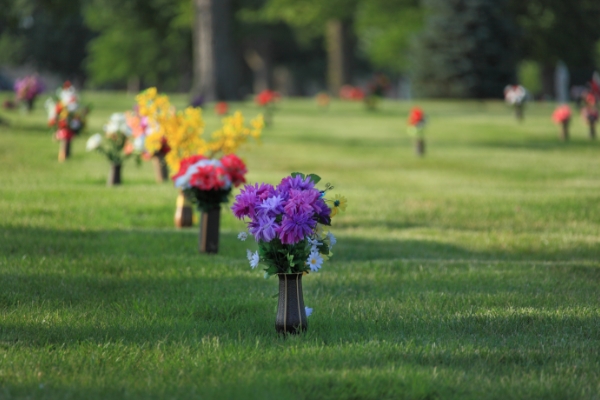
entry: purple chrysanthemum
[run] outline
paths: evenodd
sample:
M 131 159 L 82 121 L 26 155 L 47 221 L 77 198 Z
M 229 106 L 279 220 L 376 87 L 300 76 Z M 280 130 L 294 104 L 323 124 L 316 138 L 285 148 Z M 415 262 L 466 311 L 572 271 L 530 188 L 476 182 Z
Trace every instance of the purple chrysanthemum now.
M 258 197 L 256 193 L 257 189 L 251 185 L 245 185 L 241 192 L 235 198 L 234 203 L 231 208 L 235 216 L 239 219 L 249 216 L 253 215 L 257 204 L 259 202 Z
M 275 221 L 275 217 L 271 217 L 267 215 L 259 215 L 256 220 L 251 221 L 248 226 L 251 234 L 255 237 L 256 241 L 260 241 L 269 242 L 276 236 L 276 232 L 281 227 Z
M 314 188 L 314 184 L 310 177 L 302 178 L 299 174 L 294 177 L 290 176 L 283 178 L 280 184 L 276 188 L 279 193 L 288 193 L 291 189 L 302 190 L 308 190 Z
M 259 213 L 265 215 L 270 215 L 272 216 L 283 213 L 283 200 L 280 195 L 277 195 L 264 199 L 256 208 Z
M 301 212 L 290 215 L 284 214 L 281 224 L 277 231 L 282 244 L 294 244 L 302 241 L 305 237 L 310 235 L 316 224 L 316 222 L 313 218 L 313 212 Z
M 315 212 L 313 205 L 319 198 L 320 194 L 318 190 L 314 189 L 302 191 L 297 189 L 293 189 L 289 191 L 289 198 L 284 208 L 286 215 L 292 215 L 298 213 L 308 212 L 313 213 Z
M 237 218 L 240 219 L 247 217 L 254 218 L 256 207 L 260 205 L 262 201 L 274 194 L 275 190 L 272 185 L 261 183 L 262 184 L 245 185 L 239 194 L 235 197 L 235 201 L 231 208 Z

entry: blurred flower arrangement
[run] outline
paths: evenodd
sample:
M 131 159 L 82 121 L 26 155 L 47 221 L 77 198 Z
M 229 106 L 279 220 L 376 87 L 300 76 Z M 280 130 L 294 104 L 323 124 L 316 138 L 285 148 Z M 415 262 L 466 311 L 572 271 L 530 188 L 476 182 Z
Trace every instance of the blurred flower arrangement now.
M 274 90 L 265 89 L 258 94 L 255 98 L 256 104 L 263 108 L 264 122 L 266 126 L 270 126 L 272 124 L 273 114 L 275 109 L 275 105 L 281 98 L 280 94 Z
M 407 123 L 407 131 L 411 136 L 416 137 L 415 148 L 416 153 L 420 156 L 424 155 L 425 151 L 424 130 L 426 123 L 426 118 L 425 114 L 421 108 L 417 107 L 413 107 L 410 112 Z
M 524 105 L 527 99 L 527 91 L 523 86 L 519 85 L 507 85 L 504 90 L 504 94 L 505 102 L 510 106 L 514 107 L 515 111 L 515 115 L 518 120 L 523 120 L 523 111 Z
M 248 257 L 251 267 L 255 268 L 260 264 L 264 265 L 265 277 L 277 274 L 293 274 L 315 272 L 321 268 L 323 262 L 333 255 L 331 250 L 337 241 L 331 232 L 325 231 L 325 227 L 332 225 L 330 219 L 346 209 L 347 201 L 344 197 L 337 195 L 331 199 L 326 198 L 326 192 L 334 188 L 327 183 L 324 190 L 319 190 L 314 186 L 322 180 L 319 176 L 312 174 L 293 173 L 283 179 L 277 187 L 264 183 L 245 186 L 235 199 L 232 210 L 237 219 L 248 218 L 248 230 L 258 243 L 259 250 L 254 253 L 248 250 Z M 247 232 L 242 232 L 238 238 L 244 240 L 247 236 Z
M 68 80 L 62 87 L 58 89 L 54 98 L 50 98 L 46 101 L 45 106 L 48 113 L 48 125 L 56 129 L 55 138 L 59 140 L 70 140 L 81 132 L 85 127 L 86 119 L 90 110 L 89 106 L 80 106 L 79 99 L 76 90 Z
M 16 80 L 14 86 L 15 96 L 17 101 L 22 103 L 25 107 L 27 111 L 32 111 L 35 101 L 38 95 L 44 92 L 45 88 L 43 83 L 41 79 L 36 75 L 30 75 Z
M 344 85 L 340 88 L 339 95 L 340 99 L 344 100 L 353 101 L 361 101 L 364 99 L 365 95 L 363 91 L 360 88 L 349 85 Z
M 133 140 L 132 130 L 128 123 L 124 113 L 113 113 L 108 122 L 104 127 L 104 135 L 97 133 L 91 136 L 86 143 L 86 151 L 97 151 L 106 156 L 112 165 L 122 165 L 125 160 L 135 155 L 139 157 L 140 153 L 135 151 Z
M 136 97 L 139 116 L 147 118 L 147 125 L 150 133 L 145 137 L 145 150 L 154 153 L 168 146 L 169 150 L 166 155 L 166 160 L 171 175 L 178 174 L 182 160 L 191 156 L 200 155 L 212 158 L 220 153 L 226 155 L 236 152 L 250 138 L 259 139 L 264 123 L 261 115 L 250 121 L 249 127 L 245 123 L 244 118 L 239 110 L 231 116 L 223 118 L 221 127 L 212 133 L 209 139 L 203 138 L 205 124 L 202 115 L 202 109 L 189 107 L 182 111 L 177 111 L 170 103 L 168 96 L 158 94 L 156 88 L 150 88 Z
M 214 109 L 216 114 L 220 116 L 223 116 L 228 114 L 228 103 L 223 101 L 216 103 Z
M 561 136 L 563 140 L 569 140 L 569 132 L 568 130 L 571 118 L 571 108 L 567 105 L 559 105 L 555 110 L 552 115 L 552 119 L 554 123 L 560 125 L 561 129 Z

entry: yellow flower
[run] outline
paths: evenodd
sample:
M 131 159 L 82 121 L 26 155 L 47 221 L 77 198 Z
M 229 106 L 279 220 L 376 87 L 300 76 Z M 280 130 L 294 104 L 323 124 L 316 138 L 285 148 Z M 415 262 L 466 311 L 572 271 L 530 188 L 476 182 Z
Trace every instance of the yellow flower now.
M 209 141 L 202 138 L 205 125 L 200 108 L 189 107 L 182 111 L 177 111 L 170 103 L 168 96 L 158 94 L 156 88 L 151 88 L 139 94 L 136 98 L 139 114 L 148 118 L 148 124 L 153 132 L 146 140 L 146 147 L 151 153 L 164 137 L 171 149 L 165 158 L 172 174 L 177 173 L 182 159 L 190 156 L 199 154 L 214 157 L 217 153 L 228 154 L 236 152 L 238 148 L 246 142 L 248 137 L 259 138 L 264 124 L 261 115 L 250 122 L 251 127 L 246 127 L 242 114 L 238 111 L 222 120 L 222 127 L 213 133 Z
M 333 206 L 331 210 L 331 217 L 334 217 L 340 211 L 338 210 L 344 211 L 346 210 L 347 204 L 347 199 L 344 197 L 338 194 L 336 194 L 334 198 L 331 202 Z

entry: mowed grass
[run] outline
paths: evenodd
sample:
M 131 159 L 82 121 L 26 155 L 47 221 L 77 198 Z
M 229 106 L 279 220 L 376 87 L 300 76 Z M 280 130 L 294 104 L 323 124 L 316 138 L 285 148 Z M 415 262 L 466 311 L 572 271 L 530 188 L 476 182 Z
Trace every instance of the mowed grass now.
M 265 130 L 261 146 L 249 146 L 240 152 L 249 167 L 249 181 L 276 183 L 290 171 L 316 172 L 350 200 L 347 212 L 335 218 L 332 230 L 338 239 L 333 258 L 320 272 L 304 277 L 304 299 L 314 309 L 306 335 L 278 338 L 274 328 L 277 282 L 249 268 L 244 252 L 256 244 L 235 239 L 244 225 L 223 208 L 220 254 L 211 256 L 197 254 L 197 227 L 183 230 L 172 228 L 176 191 L 170 184 L 155 184 L 151 164 L 124 166 L 122 187 L 106 188 L 109 163 L 96 153 L 85 153 L 85 138 L 101 129 L 111 112 L 129 109 L 134 98 L 115 93 L 83 93 L 83 98 L 94 105 L 87 134 L 74 141 L 73 158 L 61 165 L 57 161 L 58 146 L 51 138 L 40 103 L 32 115 L 2 113 L 11 124 L 0 131 L 0 398 L 59 399 L 221 399 L 596 399 L 600 398 L 600 144 L 588 140 L 586 126 L 577 117 L 572 121 L 572 141 L 563 144 L 550 120 L 553 103 L 528 105 L 524 123 L 516 123 L 510 110 L 499 102 L 419 102 L 428 115 L 426 158 L 418 159 L 405 129 L 406 114 L 414 103 L 385 101 L 377 112 L 366 112 L 362 104 L 334 102 L 327 111 L 318 110 L 313 101 L 286 99 L 278 106 L 273 126 Z M 210 105 L 204 111 L 209 132 L 219 123 Z M 249 118 L 260 111 L 251 103 L 234 104 Z M 175 104 L 185 105 L 185 96 L 174 96 Z

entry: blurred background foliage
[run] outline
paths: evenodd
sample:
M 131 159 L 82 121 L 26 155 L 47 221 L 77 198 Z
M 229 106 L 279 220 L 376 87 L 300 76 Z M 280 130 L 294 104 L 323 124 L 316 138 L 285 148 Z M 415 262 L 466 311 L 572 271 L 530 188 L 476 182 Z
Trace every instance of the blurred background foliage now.
M 0 66 L 27 66 L 92 88 L 137 89 L 156 84 L 162 90 L 189 92 L 199 76 L 194 62 L 195 28 L 201 3 L 222 10 L 220 22 L 232 33 L 227 45 L 219 48 L 230 53 L 228 57 L 215 58 L 216 65 L 234 60 L 238 67 L 228 72 L 240 88 L 234 93 L 219 93 L 219 97 L 238 98 L 266 87 L 275 87 L 290 95 L 308 95 L 325 88 L 334 93 L 344 84 L 364 85 L 375 72 L 384 72 L 396 83 L 400 77 L 411 81 L 411 91 L 420 96 L 478 98 L 500 96 L 504 84 L 520 81 L 537 95 L 553 96 L 553 70 L 560 60 L 568 66 L 573 84 L 584 84 L 600 62 L 600 4 L 597 0 L 338 0 L 0 0 Z

